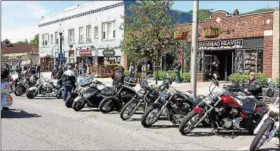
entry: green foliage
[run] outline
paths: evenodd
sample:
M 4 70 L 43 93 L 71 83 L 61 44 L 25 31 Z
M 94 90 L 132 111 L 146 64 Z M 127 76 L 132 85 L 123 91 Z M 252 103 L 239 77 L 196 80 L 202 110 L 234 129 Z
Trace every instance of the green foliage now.
M 244 13 L 247 14 L 256 13 L 260 13 L 269 11 L 273 11 L 275 9 L 271 8 L 260 8 L 262 9 L 258 9 L 250 12 Z
M 166 78 L 167 72 L 169 76 L 170 79 L 171 77 L 172 81 L 175 81 L 175 72 L 173 71 L 158 71 L 158 78 L 159 80 L 163 80 Z M 183 82 L 190 82 L 190 73 L 180 73 L 181 79 Z M 156 73 L 155 71 L 153 77 L 156 78 Z
M 131 12 L 131 15 L 124 16 L 124 38 L 121 44 L 122 50 L 128 55 L 129 61 L 133 63 L 139 59 L 143 58 L 154 61 L 159 63 L 163 51 L 169 51 L 175 53 L 176 42 L 173 38 L 174 28 L 172 27 L 176 24 L 175 17 L 168 12 L 174 2 L 170 2 L 172 1 L 165 2 L 158 0 L 153 0 L 151 1 L 143 1 L 139 4 L 132 5 L 127 9 Z
M 229 77 L 229 79 L 232 83 L 238 85 L 236 84 L 241 84 L 249 80 L 249 75 L 247 74 L 236 73 L 232 73 Z M 259 83 L 262 87 L 263 85 L 263 87 L 268 85 L 268 76 L 265 74 L 261 73 L 256 75 L 256 79 Z
M 213 12 L 212 10 L 208 9 L 200 9 L 198 12 L 198 20 L 201 21 L 205 20 L 206 18 L 210 18 L 210 17 Z M 188 12 L 188 13 L 192 14 L 192 10 Z
M 260 84 L 262 86 L 267 86 L 268 84 L 268 78 L 269 78 L 266 74 L 260 73 L 262 74 L 258 74 L 256 75 L 256 79 Z
M 278 78 L 276 79 L 277 87 L 280 88 L 280 79 Z
M 241 84 L 248 80 L 249 77 L 248 74 L 233 73 L 229 76 L 228 80 L 232 82 L 232 84 L 236 85 Z
M 124 72 L 125 76 L 129 76 L 129 70 L 125 70 Z
M 15 43 L 17 44 L 21 44 L 26 43 L 22 41 L 18 41 L 18 42 Z
M 39 47 L 39 34 L 36 34 L 32 40 L 30 42 L 31 45 L 37 48 Z

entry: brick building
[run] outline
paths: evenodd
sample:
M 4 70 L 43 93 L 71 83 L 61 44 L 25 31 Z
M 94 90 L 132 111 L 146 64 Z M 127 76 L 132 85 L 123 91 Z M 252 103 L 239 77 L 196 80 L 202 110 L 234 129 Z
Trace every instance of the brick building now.
M 197 72 L 200 72 L 198 79 L 201 81 L 216 70 L 220 76 L 220 80 L 226 80 L 229 75 L 234 72 L 239 72 L 243 73 L 254 69 L 257 72 L 262 72 L 272 77 L 279 77 L 279 9 L 275 9 L 275 11 L 270 11 L 261 13 L 243 14 L 230 14 L 224 11 L 218 11 L 214 13 L 207 19 L 199 23 L 198 28 L 199 36 L 198 41 L 198 67 Z M 181 29 L 189 31 L 188 43 L 191 39 L 191 24 L 179 25 L 177 29 Z M 207 28 L 217 29 L 219 34 L 215 36 L 204 36 L 208 34 L 205 32 Z M 220 63 L 219 64 L 218 68 L 211 67 L 211 63 L 215 61 Z

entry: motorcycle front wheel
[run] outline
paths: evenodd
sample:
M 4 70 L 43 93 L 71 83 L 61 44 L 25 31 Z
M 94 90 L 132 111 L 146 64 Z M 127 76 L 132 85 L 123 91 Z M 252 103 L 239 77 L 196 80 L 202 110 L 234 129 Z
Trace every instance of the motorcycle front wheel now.
M 99 107 L 100 111 L 105 114 L 111 112 L 112 112 L 115 107 L 115 100 L 112 98 L 106 98 L 104 99 L 100 102 Z
M 85 104 L 84 102 L 73 102 L 72 107 L 75 111 L 79 111 L 84 108 Z
M 250 149 L 248 150 L 253 151 L 258 150 L 264 143 L 268 138 L 272 129 L 273 129 L 274 121 L 272 119 L 268 118 L 260 129 L 259 132 L 258 132 L 250 146 Z
M 16 96 L 20 96 L 24 94 L 26 92 L 26 88 L 22 85 L 17 86 L 14 90 L 14 93 Z
M 133 116 L 137 109 L 139 101 L 138 103 L 137 101 L 133 99 L 127 103 L 122 109 L 120 113 L 120 116 L 122 120 L 126 120 Z
M 146 128 L 150 127 L 158 120 L 159 116 L 158 114 L 160 113 L 161 109 L 161 107 L 159 106 L 151 106 L 147 108 L 142 116 L 141 120 L 141 124 Z
M 33 98 L 37 96 L 37 92 L 34 90 L 30 91 L 28 91 L 26 95 L 28 99 L 35 99 Z
M 179 128 L 179 132 L 183 135 L 185 135 L 189 133 L 195 128 L 194 126 L 194 124 L 195 126 L 200 119 L 200 115 L 192 111 L 190 112 L 189 112 L 180 124 Z

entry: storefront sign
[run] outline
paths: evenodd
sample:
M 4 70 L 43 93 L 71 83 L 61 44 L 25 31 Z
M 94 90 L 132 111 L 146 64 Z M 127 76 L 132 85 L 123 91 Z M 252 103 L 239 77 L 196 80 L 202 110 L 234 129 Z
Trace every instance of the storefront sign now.
M 105 49 L 103 52 L 103 56 L 106 57 L 110 57 L 115 56 L 115 50 L 113 49 Z
M 80 56 L 92 56 L 92 52 L 91 49 L 81 49 L 79 52 Z
M 201 50 L 208 50 L 225 49 L 242 48 L 243 48 L 243 39 L 234 39 L 230 40 L 220 40 L 206 41 L 202 41 L 198 42 L 198 49 Z

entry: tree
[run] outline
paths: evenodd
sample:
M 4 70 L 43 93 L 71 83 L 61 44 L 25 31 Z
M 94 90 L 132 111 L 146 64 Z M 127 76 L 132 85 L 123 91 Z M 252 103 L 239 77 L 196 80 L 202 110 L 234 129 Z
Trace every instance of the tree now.
M 39 47 L 39 34 L 36 34 L 32 40 L 30 42 L 31 45 L 37 48 Z
M 206 18 L 210 18 L 210 17 L 213 13 L 212 9 L 200 9 L 198 12 L 198 20 L 201 21 L 205 20 Z M 191 9 L 188 13 L 192 14 L 193 11 Z
M 176 23 L 176 14 L 170 14 L 170 9 L 173 4 L 173 1 L 167 1 L 154 0 L 150 1 L 143 1 L 139 4 L 135 4 L 131 5 L 128 9 L 132 14 L 124 16 L 124 38 L 121 44 L 122 49 L 127 55 L 128 53 L 128 58 L 133 58 L 133 60 L 146 59 L 150 60 L 154 62 L 158 65 L 162 56 L 162 52 L 169 51 L 175 53 L 176 47 L 177 42 L 173 38 L 173 34 L 175 29 L 174 26 Z M 157 74 L 158 76 L 158 70 L 156 70 Z M 157 81 L 157 75 L 156 80 Z
M 22 44 L 26 42 L 21 41 L 17 41 L 16 44 Z

